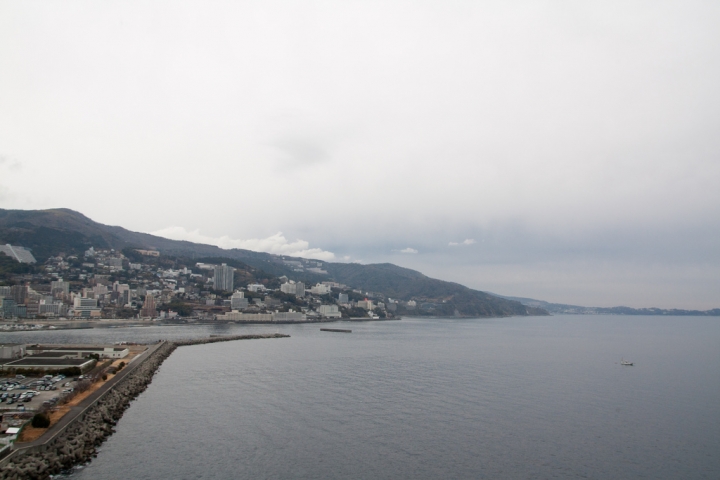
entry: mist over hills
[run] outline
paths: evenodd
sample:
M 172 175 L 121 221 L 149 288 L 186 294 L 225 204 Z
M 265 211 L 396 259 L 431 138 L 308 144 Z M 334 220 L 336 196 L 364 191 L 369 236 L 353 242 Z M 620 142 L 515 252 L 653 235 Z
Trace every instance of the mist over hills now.
M 543 309 L 552 314 L 571 314 L 594 315 L 660 315 L 683 316 L 720 316 L 720 308 L 703 311 L 699 310 L 648 308 L 635 308 L 623 306 L 609 307 L 590 307 L 574 305 L 554 303 L 530 298 L 498 295 L 499 294 L 492 294 L 505 299 L 518 301 L 524 305 Z
M 100 224 L 75 211 L 66 209 L 32 210 L 0 210 L 0 242 L 23 246 L 32 250 L 39 263 L 57 254 L 80 255 L 90 247 L 119 250 L 133 248 L 158 250 L 162 255 L 185 257 L 192 259 L 213 259 L 240 262 L 275 276 L 284 276 L 310 284 L 322 281 L 335 281 L 363 291 L 379 293 L 387 297 L 417 301 L 419 314 L 442 316 L 473 316 L 496 317 L 516 315 L 547 315 L 543 309 L 468 288 L 459 284 L 430 278 L 419 272 L 388 263 L 364 265 L 352 263 L 338 263 L 310 260 L 241 249 L 223 249 L 216 246 L 168 239 L 158 236 L 130 231 L 121 227 Z

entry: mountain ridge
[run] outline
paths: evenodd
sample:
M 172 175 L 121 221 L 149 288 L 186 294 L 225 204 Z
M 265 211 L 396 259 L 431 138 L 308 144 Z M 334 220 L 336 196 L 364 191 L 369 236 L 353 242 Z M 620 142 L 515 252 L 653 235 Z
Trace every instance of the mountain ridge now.
M 313 283 L 332 280 L 363 291 L 380 293 L 388 297 L 418 301 L 418 313 L 440 316 L 474 316 L 497 317 L 521 315 L 548 315 L 545 310 L 469 288 L 457 283 L 430 278 L 420 272 L 388 263 L 363 265 L 359 264 L 318 261 L 240 249 L 223 249 L 217 246 L 168 239 L 150 234 L 131 231 L 119 226 L 111 226 L 98 223 L 79 212 L 64 208 L 42 210 L 0 210 L 0 242 L 20 245 L 32 250 L 39 262 L 61 253 L 79 255 L 90 247 L 121 250 L 128 248 L 156 250 L 165 255 L 199 258 L 233 259 L 276 276 L 287 276 L 296 280 Z M 290 265 L 299 262 L 303 264 L 320 263 L 326 274 Z
M 663 309 L 655 307 L 637 308 L 624 306 L 606 307 L 588 307 L 575 305 L 555 303 L 525 297 L 507 296 L 496 294 L 491 294 L 499 297 L 520 302 L 524 305 L 543 309 L 552 314 L 569 314 L 592 315 L 650 315 L 657 316 L 662 315 L 685 316 L 720 316 L 720 308 L 705 310 L 671 309 Z

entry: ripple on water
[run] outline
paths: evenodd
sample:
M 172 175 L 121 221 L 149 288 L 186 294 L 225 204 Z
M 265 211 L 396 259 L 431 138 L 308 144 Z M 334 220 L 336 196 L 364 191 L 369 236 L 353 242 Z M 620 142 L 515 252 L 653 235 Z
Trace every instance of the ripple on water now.
M 78 479 L 137 478 L 720 478 L 720 381 L 719 324 L 715 319 L 638 317 L 565 317 L 479 320 L 409 320 L 353 325 L 353 335 L 319 333 L 317 325 L 287 326 L 279 330 L 292 335 L 290 339 L 233 342 L 180 348 L 164 363 L 150 387 L 134 402 L 96 460 L 71 476 Z M 637 361 L 633 368 L 618 366 L 621 355 Z M 167 331 L 166 337 L 189 331 Z M 208 329 L 200 329 L 192 334 L 207 335 Z M 239 334 L 240 326 L 227 331 Z

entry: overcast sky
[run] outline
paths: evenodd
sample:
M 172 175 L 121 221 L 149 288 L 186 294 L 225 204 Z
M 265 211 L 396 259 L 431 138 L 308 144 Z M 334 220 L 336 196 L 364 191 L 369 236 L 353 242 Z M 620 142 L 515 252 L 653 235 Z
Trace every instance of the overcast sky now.
M 593 306 L 720 308 L 720 2 L 604 1 L 509 2 L 329 1 L 0 1 L 0 207 L 26 209 L 65 207 L 80 211 L 96 221 L 180 239 L 339 261 L 390 262 L 490 292 Z

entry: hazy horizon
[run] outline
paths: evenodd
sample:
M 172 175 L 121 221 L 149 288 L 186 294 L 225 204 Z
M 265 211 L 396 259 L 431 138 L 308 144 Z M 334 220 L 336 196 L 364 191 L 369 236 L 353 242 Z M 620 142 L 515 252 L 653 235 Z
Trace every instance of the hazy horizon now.
M 72 208 L 99 222 L 176 239 L 340 262 L 392 263 L 493 293 L 578 305 L 707 309 L 720 307 L 720 193 L 720 90 L 720 4 L 701 2 L 451 2 L 419 4 L 407 1 L 330 3 L 192 1 L 62 2 L 0 0 L 0 209 Z

